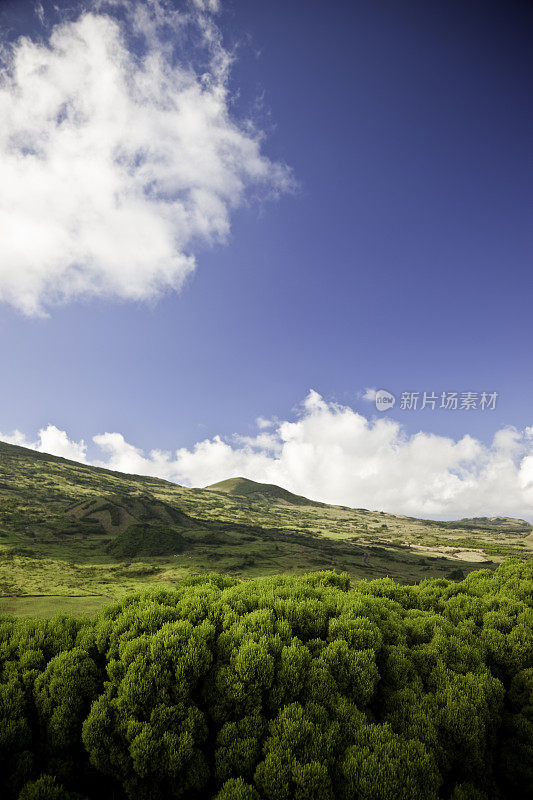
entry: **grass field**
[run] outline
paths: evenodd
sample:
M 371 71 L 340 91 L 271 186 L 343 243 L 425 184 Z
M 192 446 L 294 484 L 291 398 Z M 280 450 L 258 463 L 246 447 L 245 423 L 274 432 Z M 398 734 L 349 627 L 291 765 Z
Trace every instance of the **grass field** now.
M 159 479 L 135 476 L 90 467 L 0 442 L 0 613 L 45 616 L 64 609 L 77 614 L 92 613 L 107 602 L 151 585 L 172 587 L 187 574 L 218 570 L 244 579 L 279 573 L 295 574 L 328 568 L 347 572 L 354 580 L 389 576 L 403 583 L 413 583 L 431 577 L 460 578 L 476 568 L 494 569 L 505 557 L 531 558 L 533 554 L 532 527 L 524 521 L 501 518 L 440 522 L 313 502 L 278 487 L 235 478 L 205 489 L 188 489 Z
M 83 616 L 92 615 L 111 603 L 112 599 L 102 596 L 52 596 L 22 597 L 0 597 L 0 614 L 7 614 L 22 617 L 42 617 L 49 618 L 61 613 L 77 616 Z

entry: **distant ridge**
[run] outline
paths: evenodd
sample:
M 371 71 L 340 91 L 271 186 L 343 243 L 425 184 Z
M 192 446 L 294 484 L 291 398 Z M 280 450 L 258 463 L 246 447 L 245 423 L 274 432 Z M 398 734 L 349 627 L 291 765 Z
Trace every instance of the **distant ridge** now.
M 221 481 L 205 487 L 206 490 L 220 492 L 230 495 L 241 497 L 263 497 L 271 501 L 279 501 L 298 506 L 312 506 L 321 507 L 325 505 L 324 503 L 316 502 L 302 496 L 294 494 L 283 488 L 277 485 L 257 482 L 243 477 L 236 477 Z

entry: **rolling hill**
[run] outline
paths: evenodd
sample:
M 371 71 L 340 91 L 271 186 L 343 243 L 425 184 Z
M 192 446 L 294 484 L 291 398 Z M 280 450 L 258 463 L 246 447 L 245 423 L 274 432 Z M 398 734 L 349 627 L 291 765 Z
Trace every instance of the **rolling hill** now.
M 294 494 L 279 486 L 272 484 L 261 483 L 241 477 L 235 477 L 205 487 L 207 490 L 219 492 L 233 496 L 255 498 L 259 500 L 263 499 L 269 502 L 280 502 L 298 506 L 314 506 L 321 507 L 325 504 L 313 501 L 299 495 Z
M 461 577 L 479 567 L 494 569 L 506 556 L 533 557 L 533 530 L 527 522 L 500 517 L 441 522 L 314 502 L 274 485 L 258 483 L 244 478 L 232 478 L 202 489 L 187 488 L 156 478 L 113 472 L 0 442 L 0 608 L 22 613 L 50 613 L 74 602 L 81 611 L 103 604 L 149 584 L 171 587 L 185 575 L 214 571 L 244 578 L 283 573 L 294 574 L 325 569 L 347 572 L 354 580 L 390 576 L 402 583 L 413 583 L 427 577 Z

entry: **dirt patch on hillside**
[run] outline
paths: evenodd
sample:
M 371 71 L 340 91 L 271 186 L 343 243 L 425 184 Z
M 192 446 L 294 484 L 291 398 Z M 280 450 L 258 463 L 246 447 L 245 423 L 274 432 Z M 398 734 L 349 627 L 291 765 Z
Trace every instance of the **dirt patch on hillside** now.
M 487 562 L 491 560 L 481 549 L 468 549 L 456 548 L 452 546 L 437 546 L 429 547 L 422 545 L 411 544 L 411 549 L 421 551 L 428 555 L 443 556 L 443 555 L 452 560 L 456 560 L 468 562 L 479 563 Z

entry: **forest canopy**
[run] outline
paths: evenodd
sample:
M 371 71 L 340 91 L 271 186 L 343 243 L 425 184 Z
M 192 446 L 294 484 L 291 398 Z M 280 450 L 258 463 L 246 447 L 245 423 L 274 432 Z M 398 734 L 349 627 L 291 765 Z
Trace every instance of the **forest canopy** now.
M 348 576 L 325 571 L 301 577 L 273 577 L 244 582 L 214 574 L 186 579 L 175 589 L 132 595 L 88 620 L 59 616 L 49 620 L 0 618 L 0 793 L 12 800 L 157 800 L 165 798 L 236 800 L 495 800 L 533 796 L 533 565 L 508 561 L 494 571 L 472 572 L 464 581 L 428 580 L 414 586 L 400 586 L 388 578 L 351 585 Z

